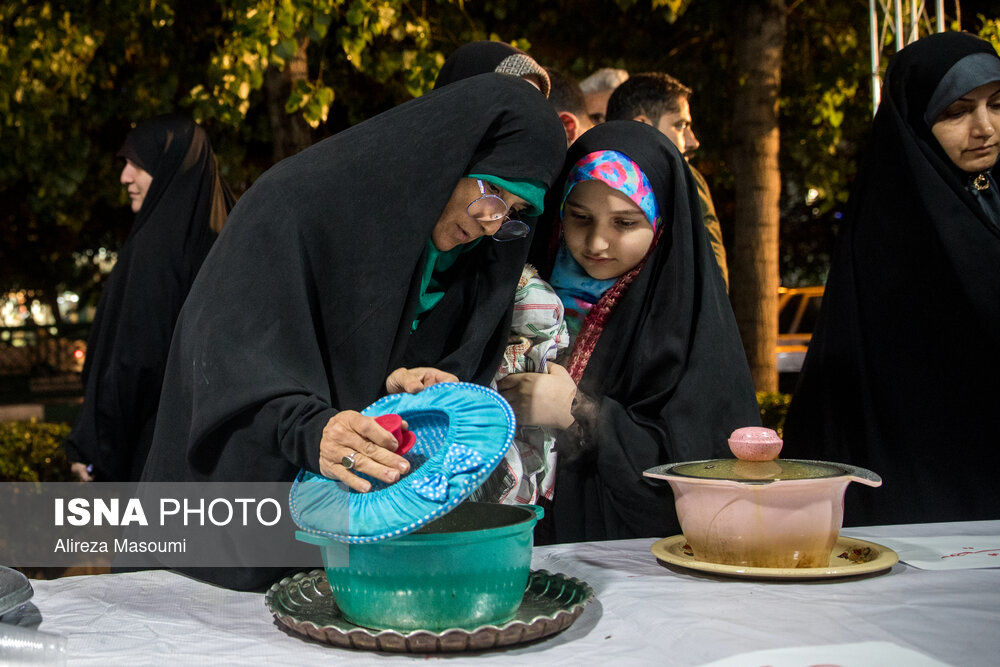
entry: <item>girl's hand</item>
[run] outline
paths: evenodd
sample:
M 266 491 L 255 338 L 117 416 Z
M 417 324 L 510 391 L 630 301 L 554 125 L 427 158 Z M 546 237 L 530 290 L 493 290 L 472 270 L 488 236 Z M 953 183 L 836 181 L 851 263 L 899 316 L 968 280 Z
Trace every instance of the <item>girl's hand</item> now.
M 320 473 L 326 477 L 342 481 L 355 491 L 366 492 L 371 488 L 370 482 L 355 475 L 352 471 L 358 471 L 391 484 L 399 480 L 401 475 L 409 471 L 409 464 L 406 459 L 393 453 L 399 445 L 392 434 L 380 426 L 373 418 L 364 416 L 355 411 L 346 410 L 340 412 L 330 419 L 324 429 L 320 445 Z
M 444 382 L 459 382 L 458 377 L 450 373 L 438 369 L 427 367 L 419 367 L 417 368 L 398 368 L 390 374 L 385 383 L 386 389 L 389 394 L 405 392 L 415 394 L 432 385 Z
M 512 407 L 520 425 L 531 425 L 566 429 L 575 422 L 571 410 L 577 387 L 565 368 L 550 361 L 547 365 L 548 373 L 523 373 L 509 375 L 498 382 L 499 391 Z

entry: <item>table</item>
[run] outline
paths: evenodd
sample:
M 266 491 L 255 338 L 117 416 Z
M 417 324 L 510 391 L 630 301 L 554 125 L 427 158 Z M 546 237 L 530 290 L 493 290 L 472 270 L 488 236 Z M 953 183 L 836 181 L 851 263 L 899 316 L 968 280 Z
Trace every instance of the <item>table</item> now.
M 759 649 L 886 640 L 954 665 L 994 665 L 1000 660 L 1000 569 L 922 571 L 899 562 L 886 574 L 845 580 L 780 583 L 727 579 L 663 567 L 649 552 L 652 538 L 535 548 L 533 568 L 565 573 L 589 582 L 598 597 L 567 631 L 536 644 L 474 655 L 444 656 L 452 664 L 616 664 L 695 665 Z M 43 618 L 40 630 L 66 635 L 69 665 L 220 664 L 305 665 L 346 661 L 356 664 L 425 660 L 427 656 L 363 653 L 308 643 L 279 631 L 265 607 L 262 594 L 231 592 L 162 570 L 136 573 L 81 576 L 51 581 L 34 581 L 34 602 Z M 844 529 L 844 534 L 878 542 L 879 538 L 946 535 L 1000 535 L 1000 520 Z

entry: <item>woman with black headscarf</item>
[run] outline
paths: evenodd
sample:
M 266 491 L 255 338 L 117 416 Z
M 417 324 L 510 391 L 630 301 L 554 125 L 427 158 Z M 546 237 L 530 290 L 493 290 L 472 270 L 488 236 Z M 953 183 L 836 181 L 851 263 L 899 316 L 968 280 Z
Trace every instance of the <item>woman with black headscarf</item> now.
M 522 423 L 564 429 L 557 437 L 551 513 L 537 535 L 541 541 L 565 542 L 668 535 L 679 531 L 669 488 L 644 481 L 642 471 L 662 463 L 711 458 L 726 454 L 728 437 L 735 428 L 759 424 L 759 412 L 747 363 L 724 285 L 707 239 L 694 180 L 675 146 L 654 127 L 632 121 L 611 121 L 590 130 L 572 145 L 545 218 L 557 248 L 540 267 L 563 302 L 572 338 L 566 368 L 550 363 L 548 373 L 509 375 L 498 384 Z M 540 248 L 547 246 L 541 229 L 536 237 Z
M 174 324 L 192 282 L 235 201 L 219 176 L 217 163 L 205 131 L 188 119 L 177 116 L 162 116 L 146 121 L 130 131 L 118 155 L 127 161 L 121 176 L 137 216 L 104 288 L 89 337 L 83 377 L 85 392 L 83 407 L 66 444 L 67 456 L 79 468 L 89 466 L 98 481 L 138 481 L 152 439 L 164 370 Z
M 405 470 L 406 460 L 394 454 L 396 440 L 373 420 L 356 413 L 389 391 L 412 390 L 449 378 L 485 384 L 491 379 L 506 341 L 514 289 L 527 253 L 527 238 L 503 242 L 487 237 L 502 228 L 503 215 L 487 221 L 476 214 L 484 201 L 511 208 L 542 209 L 545 191 L 558 171 L 564 152 L 562 129 L 543 96 L 523 80 L 486 73 L 427 94 L 326 139 L 269 169 L 242 197 L 194 285 L 180 317 L 172 345 L 154 441 L 143 479 L 150 481 L 291 481 L 302 467 L 341 480 L 360 492 L 371 487 L 351 470 L 392 482 Z M 251 588 L 268 582 L 268 572 L 239 571 L 198 574 L 232 587 Z
M 902 49 L 891 61 L 863 161 L 851 195 L 825 293 L 823 307 L 785 427 L 786 455 L 842 461 L 870 468 L 884 477 L 883 489 L 849 492 L 846 522 L 854 525 L 1000 518 L 1000 487 L 995 478 L 1000 465 L 1000 385 L 995 377 L 1000 366 L 1000 199 L 997 188 L 997 157 L 1000 150 L 1000 58 L 989 43 L 968 34 L 945 33 L 928 36 Z

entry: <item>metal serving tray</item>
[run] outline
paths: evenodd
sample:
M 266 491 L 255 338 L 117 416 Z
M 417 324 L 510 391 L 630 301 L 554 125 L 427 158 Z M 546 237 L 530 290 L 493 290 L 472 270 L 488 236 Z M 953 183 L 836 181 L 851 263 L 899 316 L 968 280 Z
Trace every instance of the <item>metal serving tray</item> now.
M 0 616 L 25 604 L 33 595 L 33 590 L 28 580 L 22 573 L 6 567 L 0 566 Z

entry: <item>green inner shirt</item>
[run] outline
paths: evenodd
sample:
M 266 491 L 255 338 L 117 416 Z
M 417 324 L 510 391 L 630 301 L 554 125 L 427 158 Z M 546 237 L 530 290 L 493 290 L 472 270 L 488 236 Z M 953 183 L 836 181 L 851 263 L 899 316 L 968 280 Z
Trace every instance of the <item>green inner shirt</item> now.
M 450 269 L 461 254 L 474 248 L 483 238 L 468 243 L 460 245 L 448 251 L 439 251 L 430 238 L 427 242 L 427 258 L 422 270 L 417 309 L 414 320 L 411 324 L 411 332 L 417 330 L 421 317 L 434 308 L 444 296 L 446 288 L 440 281 L 441 274 Z

